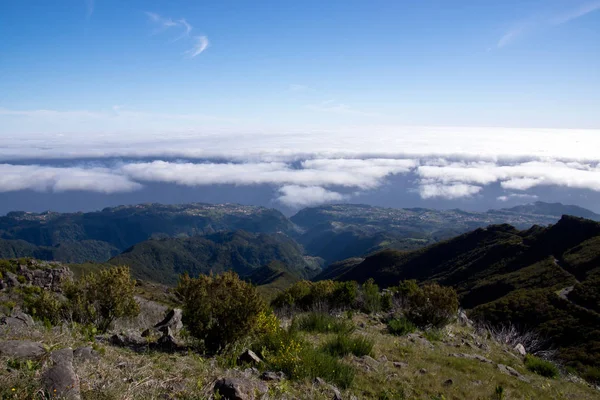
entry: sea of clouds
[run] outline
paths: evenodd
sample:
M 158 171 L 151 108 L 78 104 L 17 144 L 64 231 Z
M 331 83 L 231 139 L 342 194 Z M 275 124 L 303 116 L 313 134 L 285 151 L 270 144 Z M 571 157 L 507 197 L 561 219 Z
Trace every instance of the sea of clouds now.
M 321 203 L 344 201 L 356 193 L 374 191 L 389 183 L 389 178 L 395 175 L 409 175 L 415 192 L 425 199 L 435 198 L 456 199 L 476 196 L 487 186 L 498 183 L 505 191 L 503 198 L 528 198 L 527 190 L 542 186 L 555 186 L 600 191 L 600 130 L 420 127 L 373 127 L 284 133 L 275 132 L 241 133 L 237 132 L 158 134 L 38 134 L 12 135 L 0 133 L 0 192 L 31 190 L 46 192 L 85 191 L 104 193 L 134 192 L 149 183 L 171 183 L 193 187 L 220 184 L 251 186 L 268 184 L 276 187 L 277 200 L 288 207 L 302 207 Z

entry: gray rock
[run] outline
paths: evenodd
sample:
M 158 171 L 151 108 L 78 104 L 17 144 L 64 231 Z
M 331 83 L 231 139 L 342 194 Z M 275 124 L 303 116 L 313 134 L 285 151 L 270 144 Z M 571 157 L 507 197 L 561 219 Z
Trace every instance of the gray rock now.
M 453 385 L 453 380 L 451 379 L 446 380 L 443 384 L 443 386 L 448 387 Z
M 286 377 L 284 373 L 280 371 L 280 372 L 267 371 L 262 374 L 261 373 L 260 379 L 266 381 L 276 381 L 278 382 L 284 380 Z
M 521 374 L 513 368 L 502 364 L 498 364 L 497 366 L 499 370 L 503 373 L 507 375 L 510 375 L 515 377 L 522 381 L 526 382 L 530 382 L 530 380 L 526 377 Z
M 408 363 L 404 362 L 393 362 L 394 367 L 402 369 L 406 368 L 410 365 Z
M 19 310 L 13 310 L 11 314 L 11 318 L 14 318 L 20 321 L 26 325 L 27 327 L 31 327 L 35 326 L 35 323 L 33 319 L 30 315 L 23 312 Z
M 4 274 L 4 281 L 8 287 L 18 287 L 22 284 L 18 281 L 18 277 L 14 273 L 7 271 Z
M 485 363 L 493 364 L 493 362 L 485 357 L 476 354 L 458 353 L 452 353 L 448 355 L 451 357 L 460 358 L 462 358 L 476 360 Z
M 527 352 L 523 344 L 519 343 L 514 348 L 514 350 L 522 356 L 524 356 L 523 357 L 527 355 Z
M 320 386 L 324 385 L 328 385 L 327 384 L 322 378 L 318 377 L 314 379 L 313 383 Z
M 425 375 L 423 374 L 427 374 L 429 372 L 425 369 L 423 368 L 419 370 L 419 373 Z
M 63 362 L 54 365 L 45 372 L 42 378 L 43 384 L 46 391 L 56 397 L 74 400 L 80 400 L 80 384 L 79 379 L 74 370 L 72 363 Z
M 139 346 L 143 346 L 147 345 L 147 341 L 143 338 L 141 336 L 138 332 L 128 332 L 124 334 L 116 334 L 110 337 L 109 342 L 114 345 L 123 347 L 130 346 L 134 347 Z
M 473 322 L 469 319 L 465 311 L 461 309 L 462 310 L 459 310 L 457 317 L 459 323 L 464 326 L 471 327 L 473 326 Z
M 0 342 L 0 355 L 2 356 L 21 359 L 40 359 L 46 352 L 41 343 L 24 340 L 9 340 L 7 341 Z
M 331 388 L 332 388 L 334 394 L 333 395 L 332 400 L 342 400 L 342 397 L 340 392 L 336 387 L 332 386 Z
M 247 349 L 239 356 L 238 361 L 240 363 L 260 364 L 262 361 L 252 350 L 248 349 Z
M 50 359 L 53 363 L 57 365 L 60 364 L 72 364 L 73 362 L 74 357 L 74 353 L 72 349 L 70 348 L 66 348 L 62 349 L 53 351 L 50 355 Z
M 222 378 L 217 380 L 214 386 L 214 392 L 220 394 L 224 400 L 256 400 L 256 394 L 263 394 L 268 391 L 268 387 L 263 382 L 254 382 L 248 379 L 238 378 Z
M 153 327 L 160 330 L 161 328 L 168 327 L 172 329 L 174 333 L 178 333 L 183 327 L 182 318 L 182 309 L 175 308 L 170 311 L 161 322 L 158 323 Z
M 170 327 L 164 327 L 160 329 L 162 329 L 163 335 L 158 339 L 157 343 L 159 347 L 163 350 L 170 351 L 174 351 L 178 349 L 180 345 L 173 335 Z
M 361 360 L 366 364 L 373 368 L 377 367 L 379 364 L 379 362 L 373 358 L 367 355 L 361 357 Z
M 427 347 L 431 349 L 434 349 L 434 345 L 428 340 L 419 334 L 413 333 L 407 334 L 407 338 L 412 342 Z
M 74 350 L 73 352 L 74 362 L 79 363 L 94 362 L 99 360 L 100 356 L 93 348 L 88 346 L 89 347 L 82 347 Z

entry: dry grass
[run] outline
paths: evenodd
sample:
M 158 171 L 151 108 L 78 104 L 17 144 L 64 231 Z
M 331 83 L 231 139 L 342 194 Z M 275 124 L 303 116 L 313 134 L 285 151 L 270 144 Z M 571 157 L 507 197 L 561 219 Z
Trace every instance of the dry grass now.
M 506 399 L 598 399 L 600 392 L 580 382 L 574 383 L 565 378 L 549 379 L 534 374 L 526 369 L 521 358 L 510 351 L 511 345 L 498 343 L 491 335 L 480 335 L 470 328 L 452 325 L 443 330 L 441 340 L 428 344 L 420 339 L 389 335 L 384 324 L 376 318 L 357 313 L 352 320 L 357 327 L 354 335 L 366 335 L 374 340 L 373 360 L 350 355 L 343 358 L 344 362 L 354 365 L 357 371 L 354 383 L 349 389 L 342 391 L 343 399 L 355 396 L 359 399 L 491 399 L 497 387 L 502 386 Z M 237 376 L 258 380 L 258 376 L 242 369 L 224 369 L 212 358 L 205 358 L 194 352 L 175 354 L 156 352 L 139 353 L 105 344 L 87 342 L 84 336 L 76 329 L 67 327 L 47 330 L 40 326 L 35 330 L 2 334 L 4 338 L 30 339 L 45 343 L 49 350 L 65 347 L 77 347 L 93 344 L 102 354 L 99 362 L 92 362 L 76 367 L 80 379 L 82 398 L 87 400 L 114 399 L 210 399 L 213 381 L 224 376 Z M 17 399 L 43 398 L 39 381 L 43 368 L 6 369 L 8 359 L 0 359 L 0 390 L 16 389 L 7 393 Z M 268 399 L 331 399 L 333 395 L 331 388 L 309 381 L 269 382 Z M 499 373 L 497 362 L 511 366 L 529 379 L 530 384 L 513 377 Z M 331 334 L 301 333 L 304 337 L 317 346 L 336 336 Z M 492 360 L 492 365 L 477 360 L 450 357 L 450 353 L 478 354 Z M 155 324 L 155 316 L 148 314 L 145 319 L 122 327 L 141 329 L 145 323 Z M 146 311 L 153 313 L 158 311 L 150 304 Z M 394 361 L 408 364 L 400 367 L 395 366 Z

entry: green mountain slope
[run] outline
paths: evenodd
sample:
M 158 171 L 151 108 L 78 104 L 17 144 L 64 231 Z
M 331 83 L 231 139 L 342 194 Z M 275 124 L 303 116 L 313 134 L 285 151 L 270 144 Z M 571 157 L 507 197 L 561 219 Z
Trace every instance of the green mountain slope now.
M 261 207 L 226 204 L 217 205 L 205 204 L 171 205 L 144 204 L 140 205 L 108 208 L 98 212 L 65 214 L 50 212 L 40 214 L 20 212 L 13 212 L 0 218 L 0 239 L 25 241 L 35 246 L 56 247 L 61 249 L 52 253 L 55 260 L 67 262 L 75 261 L 105 261 L 115 254 L 115 250 L 122 251 L 135 244 L 154 237 L 192 236 L 226 230 L 242 230 L 267 233 L 290 232 L 294 230 L 293 224 L 282 214 L 278 211 Z M 24 253 L 17 252 L 12 256 L 26 256 L 27 251 L 21 244 L 14 249 L 22 249 Z M 87 254 L 81 249 L 87 247 L 96 248 Z M 83 243 L 82 248 L 74 244 L 83 241 L 94 241 Z
M 415 279 L 422 281 L 434 281 L 455 287 L 465 308 L 470 309 L 473 316 L 497 324 L 514 323 L 522 329 L 534 329 L 550 340 L 558 349 L 559 356 L 566 364 L 583 370 L 600 367 L 600 284 L 600 223 L 571 216 L 563 216 L 558 223 L 547 228 L 535 227 L 522 232 L 509 225 L 499 225 L 483 228 L 414 252 L 383 251 L 366 258 L 363 262 L 350 269 L 341 270 L 337 279 L 364 281 L 371 277 L 383 287 L 395 285 L 402 279 Z
M 303 255 L 302 248 L 293 240 L 282 234 L 259 234 L 240 231 L 222 232 L 188 238 L 171 238 L 148 240 L 137 244 L 110 260 L 111 264 L 129 265 L 135 277 L 162 283 L 176 283 L 179 274 L 187 272 L 193 276 L 200 274 L 218 273 L 227 270 L 233 270 L 241 276 L 251 275 L 256 269 L 275 261 L 280 261 L 290 270 L 305 278 L 313 276 L 321 270 L 314 266 L 313 260 L 306 260 Z
M 25 257 L 49 261 L 57 260 L 68 263 L 81 263 L 90 260 L 107 260 L 120 253 L 118 249 L 105 242 L 100 241 L 88 240 L 73 242 L 65 242 L 53 247 L 49 246 L 37 246 L 23 240 L 10 240 L 0 239 L 0 259 L 22 258 Z

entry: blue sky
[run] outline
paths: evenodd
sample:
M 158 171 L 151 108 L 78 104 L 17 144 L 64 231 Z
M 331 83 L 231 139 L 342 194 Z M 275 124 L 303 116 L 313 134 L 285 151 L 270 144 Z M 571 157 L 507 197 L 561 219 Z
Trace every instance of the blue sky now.
M 600 189 L 600 0 L 322 1 L 32 0 L 0 1 L 0 212 L 24 205 L 37 210 L 56 203 L 63 209 L 80 209 L 93 203 L 89 200 L 64 203 L 68 198 L 94 199 L 94 207 L 122 202 L 167 201 L 260 201 L 263 205 L 297 208 L 329 202 L 365 202 L 395 206 L 429 205 L 474 208 L 502 206 L 533 200 L 559 200 L 598 208 Z
M 584 128 L 600 128 L 600 49 L 600 2 L 567 0 L 521 1 L 325 1 L 201 1 L 22 0 L 0 2 L 0 110 L 0 123 L 14 131 L 40 130 L 33 114 L 27 121 L 6 112 L 35 110 L 158 113 L 175 115 L 169 122 L 173 128 L 192 128 L 198 123 L 213 126 L 293 126 L 330 127 L 341 123 L 370 124 Z M 99 128 L 116 131 L 123 128 L 112 121 L 97 121 Z M 60 129 L 76 131 L 82 127 L 67 118 Z M 200 42 L 209 43 L 205 50 L 191 58 L 190 53 Z M 137 129 L 151 128 L 151 119 L 134 122 Z M 175 117 L 182 114 L 198 116 L 193 122 Z

